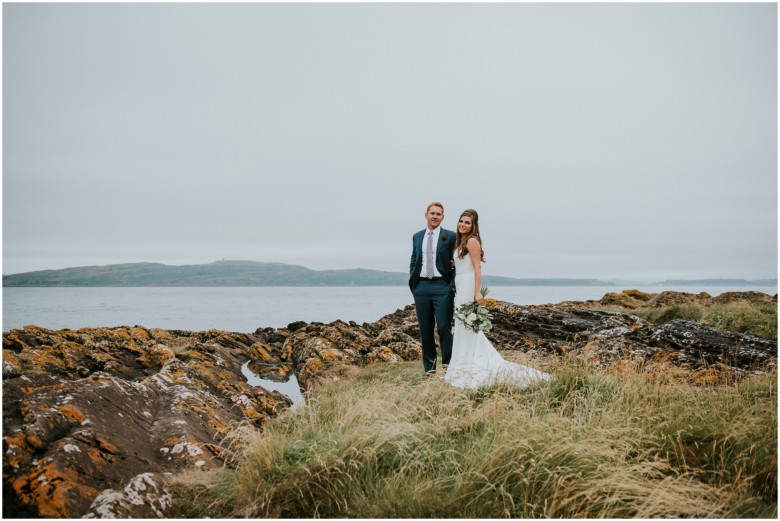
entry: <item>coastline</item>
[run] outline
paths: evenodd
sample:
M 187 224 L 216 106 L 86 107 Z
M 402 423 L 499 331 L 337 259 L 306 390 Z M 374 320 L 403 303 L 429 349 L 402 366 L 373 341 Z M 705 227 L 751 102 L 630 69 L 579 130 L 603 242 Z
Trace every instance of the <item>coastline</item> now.
M 169 473 L 222 468 L 231 455 L 220 443 L 231 425 L 242 424 L 259 433 L 273 419 L 291 408 L 294 400 L 280 392 L 250 384 L 242 370 L 244 365 L 260 378 L 284 382 L 295 377 L 305 398 L 369 365 L 417 362 L 421 356 L 415 310 L 410 304 L 371 323 L 335 321 L 328 323 L 296 321 L 280 328 L 260 327 L 248 334 L 215 329 L 196 331 L 130 326 L 51 330 L 32 325 L 3 334 L 3 429 L 6 451 L 4 481 L 11 493 L 4 502 L 5 516 L 82 517 L 164 517 L 171 503 L 168 487 Z M 777 371 L 777 341 L 719 329 L 689 320 L 674 320 L 656 325 L 636 316 L 642 309 L 663 309 L 718 305 L 740 308 L 767 307 L 777 310 L 777 299 L 764 294 L 746 293 L 714 297 L 676 293 L 648 294 L 631 290 L 606 295 L 599 301 L 523 306 L 490 299 L 486 303 L 494 317 L 489 339 L 508 356 L 532 360 L 535 365 L 555 367 L 559 360 L 571 360 L 607 372 L 654 366 L 698 387 L 749 378 L 757 373 Z M 600 310 L 604 306 L 624 306 L 625 312 Z M 142 505 L 131 498 L 143 496 Z
M 3 332 L 33 323 L 50 329 L 130 325 L 141 324 L 151 328 L 194 330 L 219 329 L 230 331 L 252 331 L 259 327 L 281 327 L 298 320 L 327 323 L 335 320 L 352 321 L 359 323 L 376 321 L 388 313 L 412 303 L 412 296 L 406 286 L 384 287 L 337 287 L 257 288 L 253 287 L 159 288 L 7 288 L 3 293 Z M 552 304 L 564 301 L 598 300 L 608 293 L 622 291 L 621 287 L 591 287 L 498 286 L 489 288 L 491 297 L 520 305 Z M 777 294 L 777 287 L 686 287 L 674 288 L 639 286 L 631 288 L 650 293 L 659 293 L 669 289 L 692 294 L 704 291 L 714 296 L 731 291 L 762 291 L 769 295 Z

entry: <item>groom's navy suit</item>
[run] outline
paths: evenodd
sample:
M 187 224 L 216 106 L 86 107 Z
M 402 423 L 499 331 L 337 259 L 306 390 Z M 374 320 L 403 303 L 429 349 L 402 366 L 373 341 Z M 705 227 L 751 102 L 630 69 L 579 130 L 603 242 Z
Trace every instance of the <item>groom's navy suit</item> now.
M 453 316 L 454 282 L 454 269 L 452 265 L 452 256 L 456 236 L 454 232 L 441 228 L 436 247 L 435 266 L 441 276 L 431 279 L 421 276 L 423 260 L 423 241 L 426 237 L 427 228 L 418 232 L 413 237 L 413 249 L 411 257 L 409 286 L 414 297 L 422 344 L 424 372 L 435 370 L 437 356 L 433 330 L 438 329 L 443 365 L 448 365 L 451 357 L 453 340 L 451 328 Z

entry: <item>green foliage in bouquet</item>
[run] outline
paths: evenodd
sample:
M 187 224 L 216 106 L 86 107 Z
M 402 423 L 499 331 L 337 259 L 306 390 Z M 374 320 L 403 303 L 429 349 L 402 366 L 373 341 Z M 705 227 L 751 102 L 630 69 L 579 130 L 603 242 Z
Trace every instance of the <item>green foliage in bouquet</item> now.
M 483 306 L 476 301 L 461 305 L 454 313 L 456 319 L 469 329 L 476 333 L 480 331 L 487 332 L 492 329 L 492 314 Z M 488 292 L 487 286 L 482 286 L 480 292 L 484 299 Z

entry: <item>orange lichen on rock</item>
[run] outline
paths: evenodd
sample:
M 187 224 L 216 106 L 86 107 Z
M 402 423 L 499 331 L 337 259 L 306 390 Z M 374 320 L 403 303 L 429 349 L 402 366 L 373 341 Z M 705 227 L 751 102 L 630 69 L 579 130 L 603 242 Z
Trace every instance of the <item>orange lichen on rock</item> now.
M 33 473 L 20 476 L 13 481 L 12 486 L 17 495 L 23 503 L 37 508 L 40 517 L 58 517 L 62 518 L 73 517 L 73 511 L 84 510 L 84 505 L 88 506 L 98 494 L 97 490 L 81 483 L 80 477 L 75 470 L 67 468 L 63 469 L 57 468 L 53 462 L 40 468 Z M 81 508 L 76 507 L 81 504 Z
M 320 352 L 322 359 L 326 362 L 332 362 L 337 360 L 344 361 L 348 360 L 348 358 L 342 351 L 335 349 L 327 349 Z
M 323 361 L 318 358 L 309 358 L 306 362 L 303 368 L 300 373 L 300 378 L 304 380 L 309 376 L 316 374 L 323 365 Z
M 60 411 L 70 423 L 75 423 L 80 424 L 84 421 L 85 417 L 83 413 L 72 405 L 70 404 L 64 404 L 59 407 Z
M 135 359 L 137 362 L 147 367 L 152 367 L 161 366 L 175 357 L 175 353 L 171 349 L 164 345 L 160 344 L 155 345 L 147 348 L 145 354 Z
M 268 363 L 277 363 L 280 361 L 279 357 L 272 354 L 272 348 L 266 344 L 259 342 L 255 342 L 249 349 L 248 355 L 251 360 L 258 361 L 262 361 Z
M 693 372 L 690 376 L 690 381 L 695 384 L 702 385 L 714 385 L 723 381 L 727 381 L 732 377 L 725 372 L 716 368 L 709 368 L 709 369 Z
M 604 306 L 616 306 L 631 309 L 635 309 L 643 306 L 656 294 L 650 294 L 635 290 L 628 289 L 630 290 L 625 290 L 620 293 L 611 292 L 604 295 L 599 301 L 600 304 Z
M 401 362 L 403 361 L 394 351 L 387 347 L 381 347 L 376 349 L 367 355 L 366 360 L 368 363 L 387 362 Z

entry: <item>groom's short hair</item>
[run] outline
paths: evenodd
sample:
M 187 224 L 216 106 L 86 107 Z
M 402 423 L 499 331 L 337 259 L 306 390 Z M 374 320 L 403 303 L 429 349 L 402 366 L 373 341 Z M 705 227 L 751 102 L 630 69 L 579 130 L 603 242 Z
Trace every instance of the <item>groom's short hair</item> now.
M 443 214 L 444 212 L 444 207 L 442 203 L 438 202 L 431 202 L 428 206 L 426 210 L 426 214 L 427 214 L 432 206 L 437 206 L 441 208 Z

